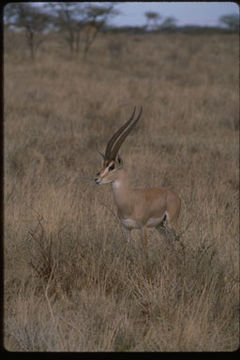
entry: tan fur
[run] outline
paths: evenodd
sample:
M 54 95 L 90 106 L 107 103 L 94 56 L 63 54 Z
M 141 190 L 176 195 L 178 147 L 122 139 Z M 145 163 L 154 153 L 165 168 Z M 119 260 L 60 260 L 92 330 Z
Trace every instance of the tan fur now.
M 164 234 L 167 239 L 169 247 L 172 246 L 173 240 L 177 238 L 175 231 L 172 226 L 178 217 L 180 212 L 181 202 L 177 194 L 166 188 L 134 189 L 131 188 L 127 173 L 123 168 L 122 161 L 118 153 L 121 145 L 130 132 L 136 125 L 140 118 L 142 113 L 142 105 L 136 119 L 134 120 L 136 105 L 129 120 L 114 133 L 108 142 L 106 148 L 105 155 L 100 153 L 104 160 L 102 168 L 95 179 L 96 184 L 106 184 L 111 183 L 115 202 L 118 209 L 118 215 L 124 228 L 130 231 L 133 229 L 142 229 L 142 242 L 144 250 L 146 254 L 147 244 L 146 227 L 154 227 L 162 234 Z
M 177 219 L 179 215 L 181 204 L 179 196 L 174 192 L 166 188 L 134 189 L 131 188 L 127 172 L 121 166 L 119 169 L 117 161 L 112 161 L 108 162 L 104 162 L 104 165 L 95 181 L 100 184 L 111 183 L 115 202 L 118 209 L 118 215 L 123 226 L 130 231 L 133 229 L 143 229 L 147 227 L 156 227 L 161 226 L 165 216 L 168 229 L 174 231 L 172 226 Z M 109 167 L 113 164 L 115 165 L 115 169 L 110 172 Z M 146 247 L 146 240 L 144 240 L 144 247 Z

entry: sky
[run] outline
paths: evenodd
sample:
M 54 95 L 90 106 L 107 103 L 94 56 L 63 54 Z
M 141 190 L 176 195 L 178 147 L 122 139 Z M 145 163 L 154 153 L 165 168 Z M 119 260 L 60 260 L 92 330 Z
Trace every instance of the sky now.
M 220 16 L 228 14 L 239 14 L 239 8 L 237 4 L 233 2 L 127 2 L 123 2 L 115 7 L 121 11 L 121 14 L 115 17 L 111 22 L 116 25 L 121 26 L 125 25 L 140 26 L 146 23 L 146 19 L 144 15 L 145 11 L 154 11 L 161 15 L 164 18 L 172 16 L 178 20 L 177 25 L 184 25 L 192 24 L 197 25 L 207 25 L 212 26 L 217 25 Z
M 145 12 L 150 11 L 156 12 L 164 18 L 169 17 L 173 17 L 178 20 L 177 25 L 206 25 L 213 26 L 218 25 L 218 20 L 222 15 L 235 14 L 239 14 L 239 8 L 237 3 L 231 2 L 139 2 L 118 2 L 116 7 L 121 13 L 113 18 L 109 23 L 118 26 L 125 26 L 129 25 L 134 26 L 143 26 L 146 22 Z M 38 2 L 40 3 L 34 3 L 41 6 L 44 3 Z M 95 2 L 91 2 L 97 5 L 103 3 Z

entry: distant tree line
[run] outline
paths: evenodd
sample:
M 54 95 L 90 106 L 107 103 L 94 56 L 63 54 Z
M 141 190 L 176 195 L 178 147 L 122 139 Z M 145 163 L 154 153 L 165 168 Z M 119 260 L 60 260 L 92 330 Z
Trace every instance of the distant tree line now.
M 142 26 L 135 26 L 109 27 L 105 31 L 110 31 L 116 33 L 141 34 L 150 33 L 175 33 L 196 34 L 200 34 L 229 33 L 239 33 L 239 15 L 235 14 L 226 15 L 219 17 L 219 26 L 202 26 L 191 24 L 193 25 L 182 25 L 184 26 L 177 25 L 178 20 L 173 17 L 168 17 L 164 18 L 159 14 L 153 11 L 145 12 L 146 23 Z
M 46 3 L 41 7 L 27 3 L 11 3 L 6 5 L 4 9 L 4 25 L 9 28 L 15 31 L 19 29 L 24 31 L 26 40 L 33 60 L 35 58 L 37 49 L 46 37 L 45 35 L 52 31 L 60 33 L 68 46 L 71 54 L 77 54 L 82 50 L 84 58 L 86 58 L 89 50 L 97 37 L 98 33 L 106 26 L 108 20 L 119 12 L 115 8 L 115 3 L 104 2 L 97 5 L 93 3 L 82 3 L 65 2 L 61 3 Z
M 176 32 L 182 31 L 188 29 L 194 30 L 209 29 L 214 28 L 212 29 L 226 30 L 230 32 L 239 32 L 239 15 L 235 14 L 226 15 L 219 17 L 219 25 L 222 27 L 214 26 L 216 27 L 204 26 L 191 25 L 183 26 L 177 26 L 177 19 L 173 17 L 167 17 L 164 20 L 160 14 L 150 11 L 152 12 L 145 12 L 146 22 L 145 29 L 152 31 L 161 31 L 165 30 L 178 31 Z
M 145 12 L 146 24 L 140 27 L 134 26 L 127 26 L 117 27 L 109 24 L 109 20 L 120 12 L 115 8 L 118 3 L 109 2 L 97 3 L 87 2 L 77 3 L 71 2 L 53 3 L 49 2 L 40 7 L 29 3 L 8 3 L 4 8 L 4 23 L 5 27 L 15 31 L 23 30 L 32 59 L 35 59 L 37 50 L 46 38 L 46 34 L 50 32 L 58 32 L 62 37 L 69 49 L 71 55 L 82 53 L 85 60 L 89 51 L 96 39 L 99 33 L 120 33 L 135 34 L 158 33 L 174 33 L 179 32 L 191 34 L 205 33 L 209 34 L 218 32 L 233 33 L 239 32 L 239 15 L 233 14 L 221 16 L 219 19 L 219 26 L 211 27 L 191 25 L 185 26 L 177 26 L 177 20 L 173 17 L 168 17 L 164 18 L 158 13 L 151 11 Z

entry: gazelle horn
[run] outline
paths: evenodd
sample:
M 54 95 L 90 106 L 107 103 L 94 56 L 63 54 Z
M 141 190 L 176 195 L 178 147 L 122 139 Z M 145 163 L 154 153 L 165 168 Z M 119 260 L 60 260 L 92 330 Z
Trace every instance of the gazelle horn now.
M 137 123 L 140 118 L 142 111 L 142 105 L 139 114 L 136 120 L 129 126 L 135 115 L 136 105 L 132 114 L 129 120 L 112 136 L 107 145 L 105 153 L 105 160 L 115 160 L 116 157 L 120 147 L 123 142 L 127 136 L 133 128 Z M 123 131 L 127 128 L 126 132 Z
M 135 114 L 136 106 L 135 106 L 132 114 L 129 120 L 116 132 L 113 135 L 108 142 L 107 145 L 105 153 L 105 160 L 110 159 L 111 150 L 113 146 L 114 143 L 119 136 L 125 129 L 130 123 L 132 120 Z
M 111 152 L 111 159 L 115 159 L 120 148 L 125 139 L 130 132 L 135 126 L 140 118 L 140 117 L 142 113 L 142 107 L 141 105 L 140 111 L 136 119 L 131 124 L 124 133 L 123 131 L 120 136 L 114 146 Z

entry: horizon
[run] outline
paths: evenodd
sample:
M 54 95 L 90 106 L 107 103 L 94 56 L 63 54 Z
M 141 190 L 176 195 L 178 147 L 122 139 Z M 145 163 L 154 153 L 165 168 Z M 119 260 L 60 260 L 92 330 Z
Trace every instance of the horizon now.
M 120 26 L 129 24 L 128 23 L 141 26 L 146 23 L 145 14 L 146 11 L 152 11 L 158 13 L 162 18 L 173 17 L 177 20 L 177 26 L 195 25 L 204 26 L 214 26 L 219 25 L 219 18 L 224 15 L 239 14 L 239 8 L 237 4 L 233 2 L 161 2 L 142 2 L 138 3 L 132 2 L 127 3 L 120 3 L 115 7 L 124 13 L 115 17 L 114 17 L 112 22 Z
M 118 2 L 114 7 L 121 12 L 108 21 L 109 25 L 117 27 L 132 26 L 144 26 L 146 23 L 146 18 L 145 14 L 148 10 L 159 14 L 162 21 L 168 17 L 172 17 L 176 19 L 176 25 L 180 27 L 192 25 L 199 26 L 222 26 L 219 22 L 220 17 L 224 15 L 239 15 L 239 7 L 237 3 L 233 2 Z M 41 7 L 47 4 L 42 2 L 36 3 L 30 3 L 30 4 L 39 6 Z M 87 2 L 99 6 L 103 4 L 102 2 Z

